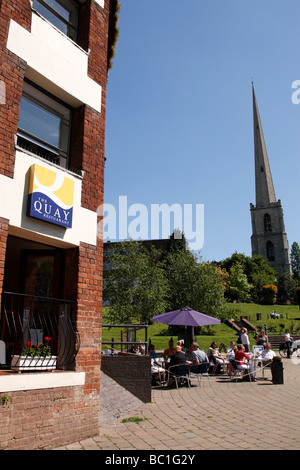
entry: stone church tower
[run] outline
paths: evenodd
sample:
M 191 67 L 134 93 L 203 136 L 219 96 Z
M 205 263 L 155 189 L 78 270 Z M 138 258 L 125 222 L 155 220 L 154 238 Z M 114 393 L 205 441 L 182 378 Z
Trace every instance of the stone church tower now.
M 251 246 L 252 244 L 252 256 L 261 255 L 269 261 L 270 266 L 280 272 L 284 269 L 291 273 L 291 267 L 288 242 L 284 224 L 283 211 L 280 200 L 276 200 L 274 187 L 269 162 L 260 118 L 255 94 L 253 85 L 252 84 L 253 100 L 254 147 L 255 155 L 255 175 L 256 205 L 250 204 L 252 227 Z

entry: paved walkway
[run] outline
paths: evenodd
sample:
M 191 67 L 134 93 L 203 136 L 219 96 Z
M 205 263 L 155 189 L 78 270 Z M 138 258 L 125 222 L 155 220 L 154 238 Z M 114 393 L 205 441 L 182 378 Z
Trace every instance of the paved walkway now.
M 254 383 L 229 381 L 227 377 L 212 377 L 210 386 L 205 377 L 200 388 L 196 379 L 192 379 L 192 388 L 169 389 L 153 388 L 153 399 L 151 403 L 145 404 L 132 402 L 130 409 L 116 418 L 106 416 L 106 423 L 102 418 L 98 436 L 59 448 L 63 450 L 184 450 L 230 450 L 234 449 L 245 450 L 300 450 L 300 358 L 298 365 L 291 360 L 283 359 L 284 369 L 284 385 L 272 385 L 270 369 L 264 374 L 269 380 L 260 380 Z M 134 422 L 121 422 L 134 417 Z

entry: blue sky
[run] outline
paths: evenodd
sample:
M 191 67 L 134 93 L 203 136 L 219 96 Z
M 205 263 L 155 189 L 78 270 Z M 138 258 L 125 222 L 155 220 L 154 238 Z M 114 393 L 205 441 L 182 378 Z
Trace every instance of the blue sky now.
M 119 23 L 120 34 L 113 67 L 108 76 L 106 126 L 105 203 L 113 205 L 118 212 L 119 196 L 126 196 L 128 205 L 143 204 L 149 209 L 154 204 L 204 205 L 204 244 L 200 254 L 204 260 L 222 260 L 236 251 L 251 256 L 251 228 L 250 203 L 255 203 L 252 98 L 251 82 L 253 78 L 277 198 L 282 200 L 286 230 L 290 246 L 295 240 L 300 244 L 299 195 L 300 106 L 292 103 L 292 83 L 300 78 L 300 0 L 192 0 L 121 0 Z

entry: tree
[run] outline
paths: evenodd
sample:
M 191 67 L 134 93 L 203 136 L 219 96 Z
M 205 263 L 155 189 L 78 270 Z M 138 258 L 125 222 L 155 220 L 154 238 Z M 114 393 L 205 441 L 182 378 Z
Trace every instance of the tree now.
M 299 307 L 300 310 L 300 287 L 297 287 L 296 290 L 296 301 Z
M 293 278 L 297 280 L 300 280 L 300 247 L 298 243 L 297 242 L 293 242 L 291 249 L 291 262 Z
M 277 278 L 278 296 L 278 301 L 282 302 L 283 303 L 287 303 L 294 302 L 295 298 L 295 287 L 296 289 L 295 283 L 292 277 L 289 272 L 285 269 L 283 269 Z
M 233 264 L 229 271 L 228 288 L 228 294 L 232 300 L 241 300 L 245 299 L 249 297 L 249 293 L 252 286 L 248 281 L 246 274 L 244 274 L 243 267 L 238 261 L 237 263 Z
M 106 262 L 110 269 L 104 270 L 104 277 L 103 282 L 105 299 L 109 302 L 110 307 L 107 316 L 109 320 L 114 323 L 144 323 L 149 321 L 153 315 L 165 312 L 166 306 L 166 301 L 168 286 L 161 263 L 158 261 L 159 257 L 157 250 L 151 249 L 147 251 L 139 241 L 126 241 L 114 245 L 109 249 Z
M 174 253 L 169 253 L 166 268 L 166 276 L 169 282 L 170 287 L 168 301 L 169 299 L 169 310 L 175 310 L 187 306 L 208 315 L 216 317 L 222 314 L 224 307 L 224 282 L 224 274 L 219 268 L 212 264 L 202 262 L 197 260 L 196 255 L 187 250 Z
M 243 254 L 235 252 L 230 258 L 227 258 L 220 262 L 220 266 L 225 269 L 226 269 L 229 274 L 231 268 L 234 264 L 238 263 L 243 267 L 243 272 L 247 277 L 249 284 L 251 284 L 250 297 L 255 301 L 260 301 L 262 298 L 262 286 L 269 284 L 274 284 L 276 277 L 276 271 L 272 268 L 270 266 L 267 260 L 260 255 L 249 257 Z

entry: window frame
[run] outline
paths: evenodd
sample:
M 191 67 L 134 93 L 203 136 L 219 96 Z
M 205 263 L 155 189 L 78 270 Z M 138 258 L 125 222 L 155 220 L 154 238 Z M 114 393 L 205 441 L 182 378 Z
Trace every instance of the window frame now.
M 274 243 L 272 241 L 268 240 L 266 244 L 266 248 L 267 258 L 269 262 L 275 262 L 275 250 Z
M 78 39 L 79 12 L 80 4 L 77 0 L 54 0 L 56 3 L 64 8 L 68 11 L 74 13 L 75 18 L 73 22 L 66 20 L 61 14 L 48 4 L 46 0 L 33 0 L 32 5 L 32 9 L 48 21 L 50 24 L 56 28 L 63 34 L 70 39 L 77 43 Z M 67 26 L 68 33 L 66 33 L 58 26 L 48 17 L 40 10 L 39 5 L 47 10 L 60 21 Z M 72 35 L 70 32 L 71 29 Z
M 267 213 L 265 213 L 264 218 L 264 231 L 267 232 L 272 232 L 272 227 L 271 218 L 269 214 Z
M 64 137 L 66 141 L 65 148 L 58 147 L 44 140 L 40 137 L 31 133 L 27 130 L 20 127 L 18 122 L 17 139 L 17 145 L 19 148 L 27 150 L 31 153 L 67 169 L 69 168 L 71 139 L 72 117 L 72 108 L 61 101 L 54 96 L 28 80 L 24 80 L 22 96 L 45 110 L 56 117 L 60 118 L 59 140 L 61 141 L 63 131 L 67 132 Z

